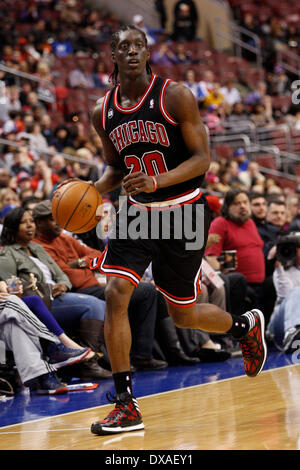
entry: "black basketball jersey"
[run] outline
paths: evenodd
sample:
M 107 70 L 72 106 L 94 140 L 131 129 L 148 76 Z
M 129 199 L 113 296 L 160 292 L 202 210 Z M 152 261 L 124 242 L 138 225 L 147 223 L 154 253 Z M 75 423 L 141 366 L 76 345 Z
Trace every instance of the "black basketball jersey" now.
M 168 114 L 165 105 L 165 92 L 170 80 L 165 80 L 153 74 L 148 86 L 140 100 L 133 106 L 125 108 L 118 103 L 119 84 L 105 95 L 102 110 L 102 125 L 120 157 L 120 165 L 126 173 L 141 171 L 152 176 L 172 170 L 184 161 L 191 157 L 191 153 L 187 149 L 177 122 Z M 200 187 L 204 178 L 204 174 L 184 182 L 164 188 L 160 188 L 152 193 L 141 193 L 134 196 L 135 201 L 146 203 L 176 198 Z

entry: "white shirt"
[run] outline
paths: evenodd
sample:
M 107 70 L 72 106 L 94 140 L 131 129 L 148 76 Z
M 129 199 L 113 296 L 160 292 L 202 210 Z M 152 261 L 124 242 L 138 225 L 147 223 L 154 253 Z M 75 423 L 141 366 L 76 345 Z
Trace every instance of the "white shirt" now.
M 231 106 L 232 106 L 236 103 L 241 101 L 240 93 L 239 92 L 236 88 L 232 88 L 231 90 L 228 90 L 227 87 L 222 87 L 220 90 L 220 91 L 224 96 L 227 103 Z

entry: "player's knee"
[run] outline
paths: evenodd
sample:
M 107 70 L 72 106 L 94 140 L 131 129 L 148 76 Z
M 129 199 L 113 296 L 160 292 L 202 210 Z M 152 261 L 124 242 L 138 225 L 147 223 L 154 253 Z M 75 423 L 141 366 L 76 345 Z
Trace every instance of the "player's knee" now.
M 169 314 L 173 320 L 174 323 L 176 327 L 181 328 L 189 328 L 190 322 L 189 317 L 184 309 L 177 307 L 169 306 L 168 311 L 169 309 Z
M 112 279 L 106 286 L 104 294 L 105 294 L 105 300 L 108 306 L 115 309 L 121 307 L 121 308 L 127 305 L 130 299 L 132 292 L 132 290 L 128 284 L 128 282 L 123 282 L 122 283 L 123 279 Z

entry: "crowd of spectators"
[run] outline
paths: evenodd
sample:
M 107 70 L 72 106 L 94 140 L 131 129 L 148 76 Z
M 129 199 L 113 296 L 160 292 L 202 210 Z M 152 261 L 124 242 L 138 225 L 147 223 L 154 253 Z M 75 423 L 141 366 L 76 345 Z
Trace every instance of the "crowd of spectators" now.
M 109 79 L 110 70 L 105 53 L 112 33 L 122 25 L 115 14 L 89 9 L 83 0 L 49 0 L 45 1 L 15 1 L 13 9 L 6 1 L 0 1 L 0 15 L 2 22 L 0 49 L 1 64 L 15 71 L 35 77 L 38 81 L 22 78 L 0 69 L 0 229 L 10 211 L 22 207 L 29 210 L 42 201 L 49 201 L 57 186 L 65 180 L 73 177 L 88 181 L 96 181 L 105 169 L 101 140 L 92 127 L 81 121 L 80 112 L 69 114 L 64 106 L 59 107 L 59 93 L 63 91 L 56 80 L 55 65 L 57 60 L 75 59 L 63 85 L 68 90 L 89 89 L 99 91 L 99 95 L 111 86 Z M 298 188 L 284 187 L 278 179 L 268 176 L 255 160 L 255 154 L 248 155 L 244 147 L 235 147 L 230 155 L 213 158 L 203 186 L 216 220 L 211 227 L 211 236 L 216 234 L 220 237 L 208 250 L 206 258 L 220 283 L 215 285 L 204 275 L 204 291 L 208 300 L 238 312 L 235 299 L 249 306 L 260 301 L 268 291 L 267 319 L 271 316 L 276 298 L 273 282 L 274 262 L 268 258 L 278 235 L 294 227 L 298 228 L 299 212 Z M 279 19 L 268 20 L 264 25 L 256 23 L 249 12 L 240 17 L 235 9 L 236 17 L 244 27 L 257 33 L 268 46 L 261 78 L 252 85 L 238 74 L 229 74 L 226 78 L 200 53 L 202 40 L 196 36 L 197 15 L 193 11 L 193 2 L 179 1 L 174 10 L 174 30 L 170 36 L 164 32 L 165 17 L 162 2 L 155 2 L 162 14 L 162 29 L 155 32 L 146 26 L 141 15 L 135 15 L 132 22 L 145 31 L 152 51 L 151 63 L 154 73 L 160 66 L 165 67 L 189 88 L 196 97 L 203 120 L 212 136 L 225 135 L 228 130 L 239 132 L 242 125 L 269 129 L 283 124 L 296 131 L 300 129 L 300 111 L 292 104 L 279 108 L 274 105 L 274 98 L 288 95 L 295 77 L 284 70 L 271 53 L 279 43 L 291 47 L 299 43 L 299 34 L 296 26 L 284 27 Z M 173 344 L 173 354 L 161 350 L 153 360 L 152 349 L 158 345 L 159 332 L 155 341 L 155 327 L 160 333 L 168 321 L 162 299 L 155 299 L 162 312 L 151 316 L 152 340 L 149 354 L 140 367 L 158 369 L 173 362 L 191 364 L 203 359 L 206 349 L 214 351 L 208 360 L 224 360 L 229 356 L 223 350 L 229 343 L 218 337 L 219 344 L 203 333 L 191 350 L 191 343 L 181 336 L 186 351 L 181 350 L 178 332 L 169 325 L 165 330 Z M 227 226 L 239 222 L 230 207 L 235 204 L 246 207 L 242 230 L 247 234 L 247 251 L 252 242 L 255 262 L 255 275 L 244 270 L 243 247 L 224 236 Z M 224 271 L 216 260 L 223 249 L 235 249 L 240 253 L 235 274 Z M 88 250 L 103 249 L 103 241 L 97 240 L 94 232 L 80 236 Z M 104 196 L 108 202 L 117 205 L 118 191 Z M 260 203 L 266 207 L 258 216 L 255 210 Z M 98 287 L 96 278 L 93 273 L 93 286 L 99 288 L 103 299 L 103 289 Z M 92 67 L 86 68 L 86 59 L 93 59 Z M 254 58 L 245 55 L 245 64 Z M 52 101 L 54 88 L 57 104 Z M 199 54 L 196 46 L 190 40 L 199 44 Z M 83 267 L 72 266 L 75 271 Z

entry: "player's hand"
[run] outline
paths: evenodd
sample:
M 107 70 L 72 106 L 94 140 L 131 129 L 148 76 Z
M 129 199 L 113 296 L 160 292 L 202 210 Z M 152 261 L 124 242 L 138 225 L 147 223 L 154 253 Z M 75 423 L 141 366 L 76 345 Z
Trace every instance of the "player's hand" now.
M 135 172 L 125 176 L 123 180 L 122 185 L 127 195 L 134 195 L 138 194 L 142 192 L 150 193 L 155 190 L 155 183 L 152 177 L 147 175 L 142 172 Z
M 84 181 L 79 178 L 70 178 L 66 180 L 61 183 L 57 186 L 56 190 L 60 189 L 61 187 L 69 183 L 74 181 L 78 181 L 82 182 Z

